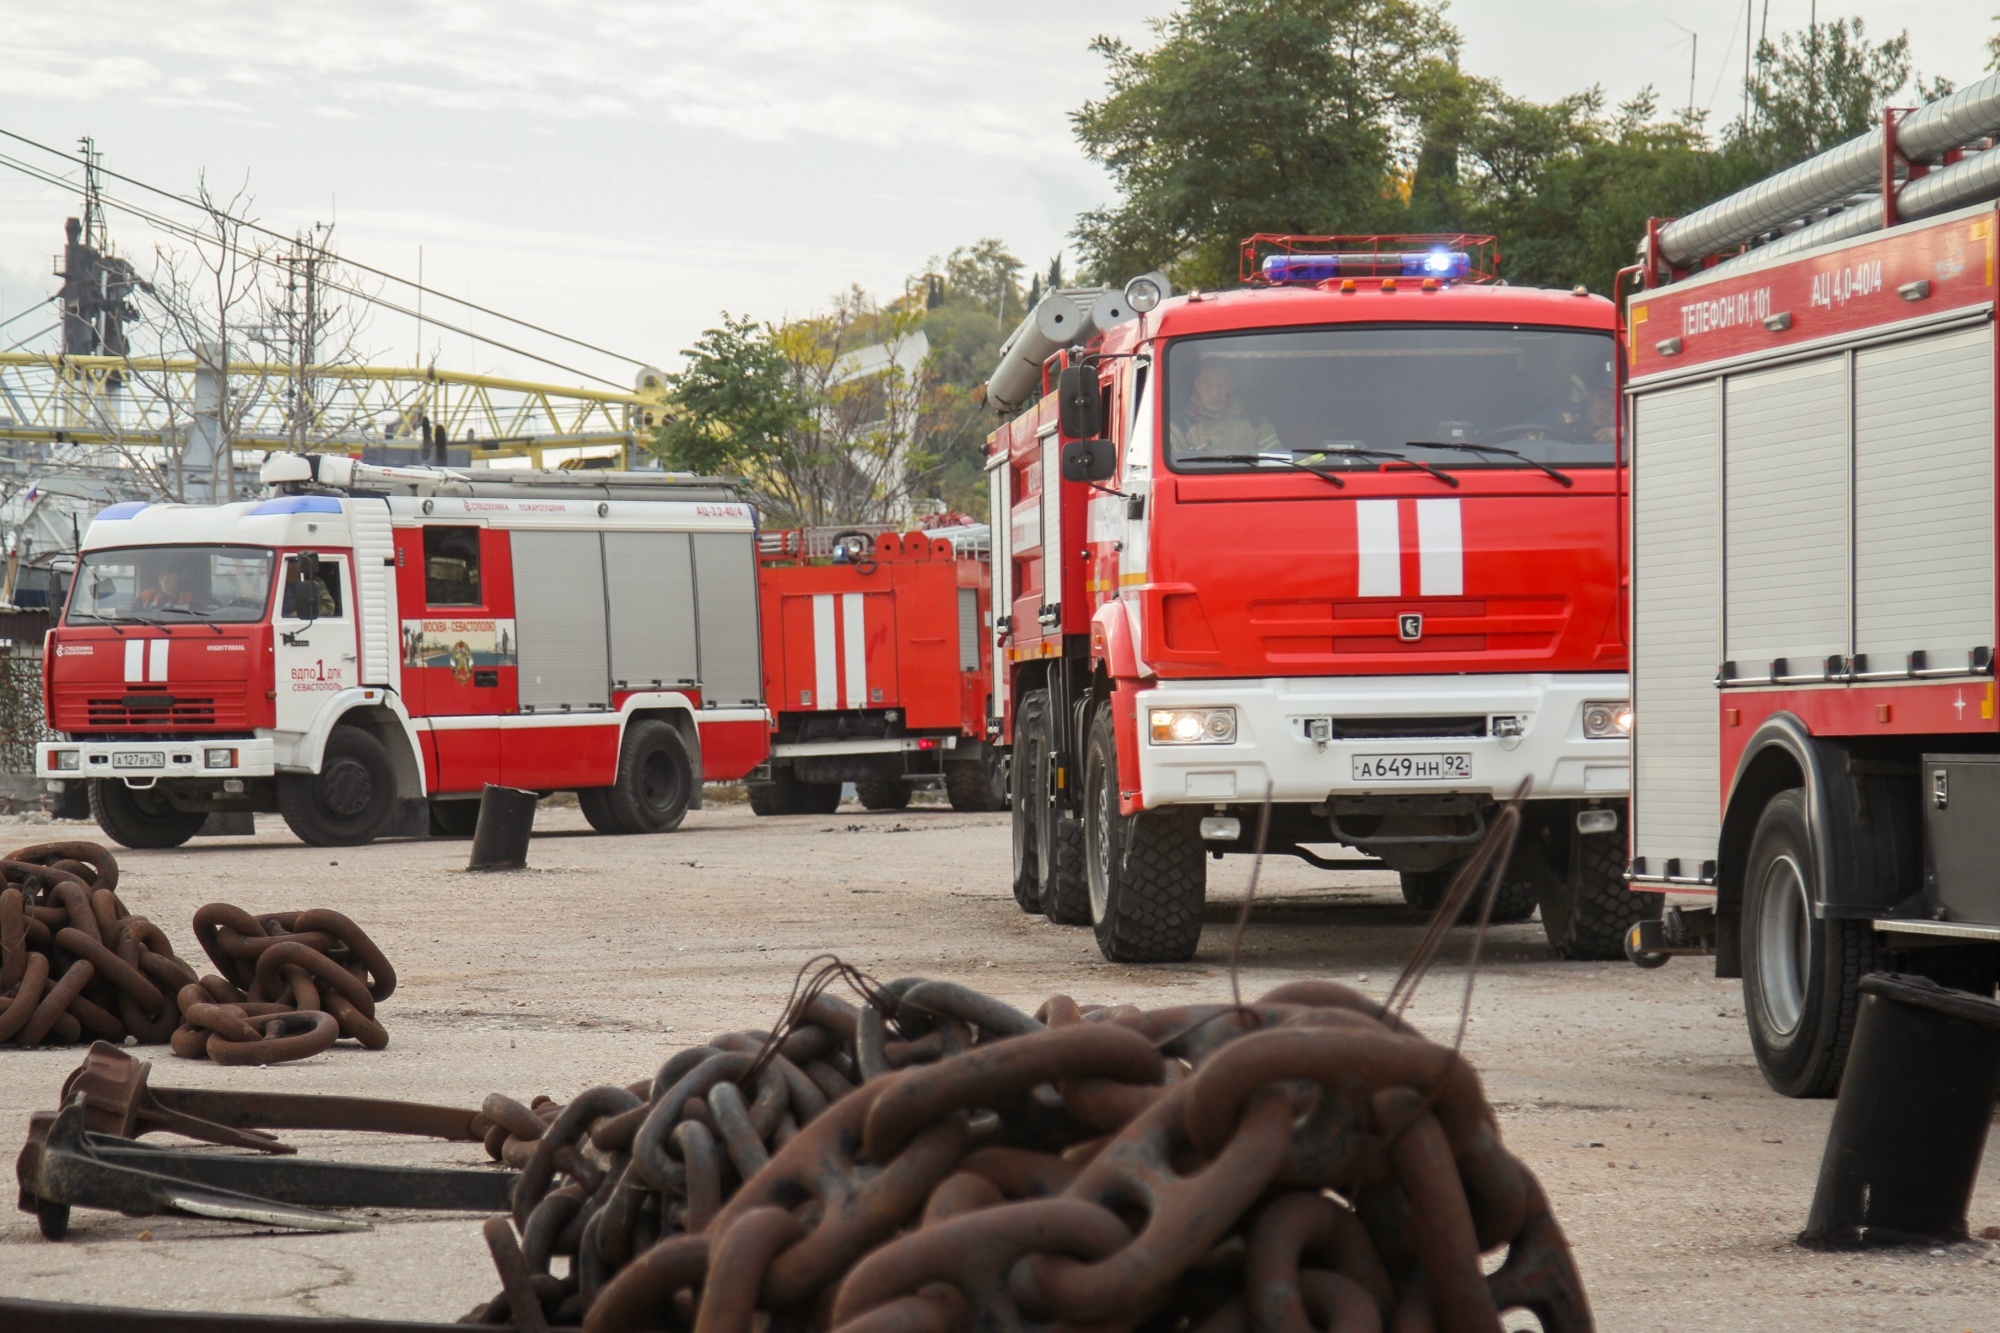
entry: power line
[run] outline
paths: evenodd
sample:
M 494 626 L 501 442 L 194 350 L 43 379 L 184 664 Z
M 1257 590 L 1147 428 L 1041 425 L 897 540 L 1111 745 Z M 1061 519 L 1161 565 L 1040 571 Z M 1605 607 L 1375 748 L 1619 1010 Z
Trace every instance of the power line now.
M 344 265 L 455 303 L 508 322 L 632 365 L 647 366 L 649 362 L 622 354 L 435 289 L 431 289 L 400 275 L 344 258 Z M 251 220 L 234 217 L 195 200 L 97 165 L 96 170 L 102 175 L 111 177 L 187 206 L 217 213 L 232 223 L 281 241 L 291 239 Z M 83 159 L 0 127 L 0 135 L 84 166 Z
M 3 328 L 35 312 L 55 298 L 51 297 L 43 299 L 12 316 L 0 321 L 0 328 Z
M 425 322 L 511 353 L 622 391 L 628 387 L 602 376 L 459 327 L 426 315 Z M 97 199 L 106 206 L 115 207 L 173 235 L 199 243 L 213 243 L 216 239 L 190 226 L 114 196 L 100 193 Z M 323 285 L 395 313 L 414 318 L 416 311 L 382 297 L 323 277 L 317 280 Z M 68 184 L 52 173 L 1 153 L 0 165 L 49 183 Z M 274 257 L 254 250 L 242 250 L 243 257 L 274 268 L 284 267 Z M 219 217 L 282 240 L 293 240 L 216 210 Z
M 0 349 L 0 353 L 11 352 L 42 336 L 54 331 L 60 327 L 60 323 L 47 327 L 18 341 L 4 349 Z

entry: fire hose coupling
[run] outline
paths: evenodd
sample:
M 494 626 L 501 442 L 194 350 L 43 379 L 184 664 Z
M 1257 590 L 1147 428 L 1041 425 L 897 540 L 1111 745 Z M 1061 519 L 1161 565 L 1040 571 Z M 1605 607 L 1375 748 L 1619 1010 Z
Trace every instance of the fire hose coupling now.
M 1158 708 L 1150 710 L 1149 729 L 1151 743 L 1157 745 L 1205 745 L 1234 743 L 1237 737 L 1236 711 L 1234 707 L 1215 708 Z

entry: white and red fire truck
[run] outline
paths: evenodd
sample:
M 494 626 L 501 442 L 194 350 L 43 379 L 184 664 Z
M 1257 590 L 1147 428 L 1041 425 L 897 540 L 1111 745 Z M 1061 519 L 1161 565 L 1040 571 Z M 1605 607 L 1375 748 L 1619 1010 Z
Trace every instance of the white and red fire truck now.
M 761 815 L 831 812 L 839 803 L 843 783 L 852 782 L 862 806 L 871 810 L 904 808 L 916 783 L 940 780 L 954 810 L 989 811 L 1005 808 L 1005 779 L 999 752 L 987 739 L 990 663 L 991 582 L 987 527 L 969 523 L 904 533 L 882 526 L 777 530 L 759 534 L 759 565 L 767 697 L 774 715 L 774 737 L 768 773 L 748 783 L 750 804 Z
M 1520 920 L 1540 906 L 1548 936 L 1567 957 L 1616 956 L 1628 923 L 1659 904 L 1624 888 L 1621 832 L 1627 785 L 1627 657 L 1620 589 L 1623 508 L 1613 304 L 1583 292 L 1514 288 L 1495 281 L 1490 237 L 1258 237 L 1245 244 L 1242 287 L 1170 298 L 1158 274 L 1116 291 L 1056 292 L 1011 337 L 986 391 L 990 406 L 1022 412 L 990 437 L 996 624 L 995 693 L 1013 760 L 1014 891 L 1022 909 L 1093 927 L 1105 956 L 1129 961 L 1189 958 L 1199 939 L 1208 855 L 1253 852 L 1262 806 L 1270 804 L 1268 847 L 1322 866 L 1355 866 L 1310 849 L 1344 843 L 1398 872 L 1410 903 L 1433 908 L 1495 809 L 1527 777 L 1535 800 L 1496 914 Z
M 1863 973 L 1886 966 L 1991 995 L 2000 972 L 2000 897 L 1992 867 L 2000 810 L 2000 723 L 1995 701 L 1995 299 L 2000 155 L 1986 146 L 2000 124 L 1998 75 L 1680 220 L 1653 225 L 1643 255 L 1644 288 L 1628 298 L 1632 455 L 1634 794 L 1629 873 L 1634 888 L 1710 898 L 1634 931 L 1634 960 L 1656 964 L 1673 952 L 1714 952 L 1717 976 L 1742 978 L 1751 1044 L 1766 1081 L 1787 1096 L 1829 1095 L 1839 1086 Z
M 128 503 L 101 512 L 87 532 L 67 605 L 44 650 L 46 719 L 62 739 L 37 746 L 39 776 L 89 783 L 91 810 L 106 833 L 130 847 L 179 845 L 213 812 L 278 811 L 301 838 L 316 845 L 358 844 L 387 833 L 470 832 L 483 784 L 577 792 L 588 821 L 603 833 L 670 830 L 701 797 L 701 780 L 739 779 L 765 760 L 769 734 L 759 655 L 753 511 L 728 483 L 673 475 L 594 472 L 495 472 L 368 466 L 342 456 L 275 455 L 264 468 L 269 498 L 217 506 Z

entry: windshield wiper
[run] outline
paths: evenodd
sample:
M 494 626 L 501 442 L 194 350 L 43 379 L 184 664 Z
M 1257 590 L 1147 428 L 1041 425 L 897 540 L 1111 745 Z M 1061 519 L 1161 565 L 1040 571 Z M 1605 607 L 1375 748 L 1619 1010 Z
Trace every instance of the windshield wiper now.
M 1247 453 L 1217 454 L 1200 453 L 1191 455 L 1174 460 L 1178 466 L 1196 463 L 1247 464 L 1275 463 L 1313 474 L 1331 483 L 1337 488 L 1345 488 L 1344 480 L 1331 472 L 1309 466 L 1288 455 L 1275 453 L 1251 454 Z
M 1332 449 L 1309 451 L 1319 457 L 1328 458 L 1340 455 L 1379 459 L 1403 463 L 1427 473 L 1455 489 L 1460 485 L 1459 480 L 1436 466 L 1392 451 L 1361 447 L 1340 446 Z
M 1520 451 L 1504 447 L 1460 441 L 1446 442 L 1420 441 L 1406 441 L 1405 447 L 1449 449 L 1507 456 L 1537 468 L 1567 488 L 1574 485 L 1574 479 L 1552 466 L 1531 457 Z
M 158 608 L 162 613 L 173 612 L 197 619 L 202 624 L 211 629 L 219 636 L 223 636 L 224 632 L 218 625 L 188 608 L 176 606 L 162 606 Z M 170 632 L 163 623 L 160 627 L 166 632 Z

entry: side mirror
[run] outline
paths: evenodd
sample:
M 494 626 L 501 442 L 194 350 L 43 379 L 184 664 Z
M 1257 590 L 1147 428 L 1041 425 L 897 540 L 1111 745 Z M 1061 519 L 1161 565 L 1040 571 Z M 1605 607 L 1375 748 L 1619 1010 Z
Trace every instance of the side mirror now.
M 1061 475 L 1065 481 L 1095 483 L 1106 481 L 1113 477 L 1116 471 L 1116 454 L 1114 441 L 1099 438 L 1072 441 L 1063 445 L 1061 457 Z
M 1093 439 L 1103 434 L 1103 406 L 1102 393 L 1094 368 L 1084 365 L 1066 367 L 1059 375 L 1057 392 L 1060 431 L 1065 438 L 1074 440 Z
M 299 552 L 292 560 L 293 578 L 284 585 L 281 611 L 285 617 L 313 622 L 318 618 L 320 607 L 320 558 L 318 552 Z

